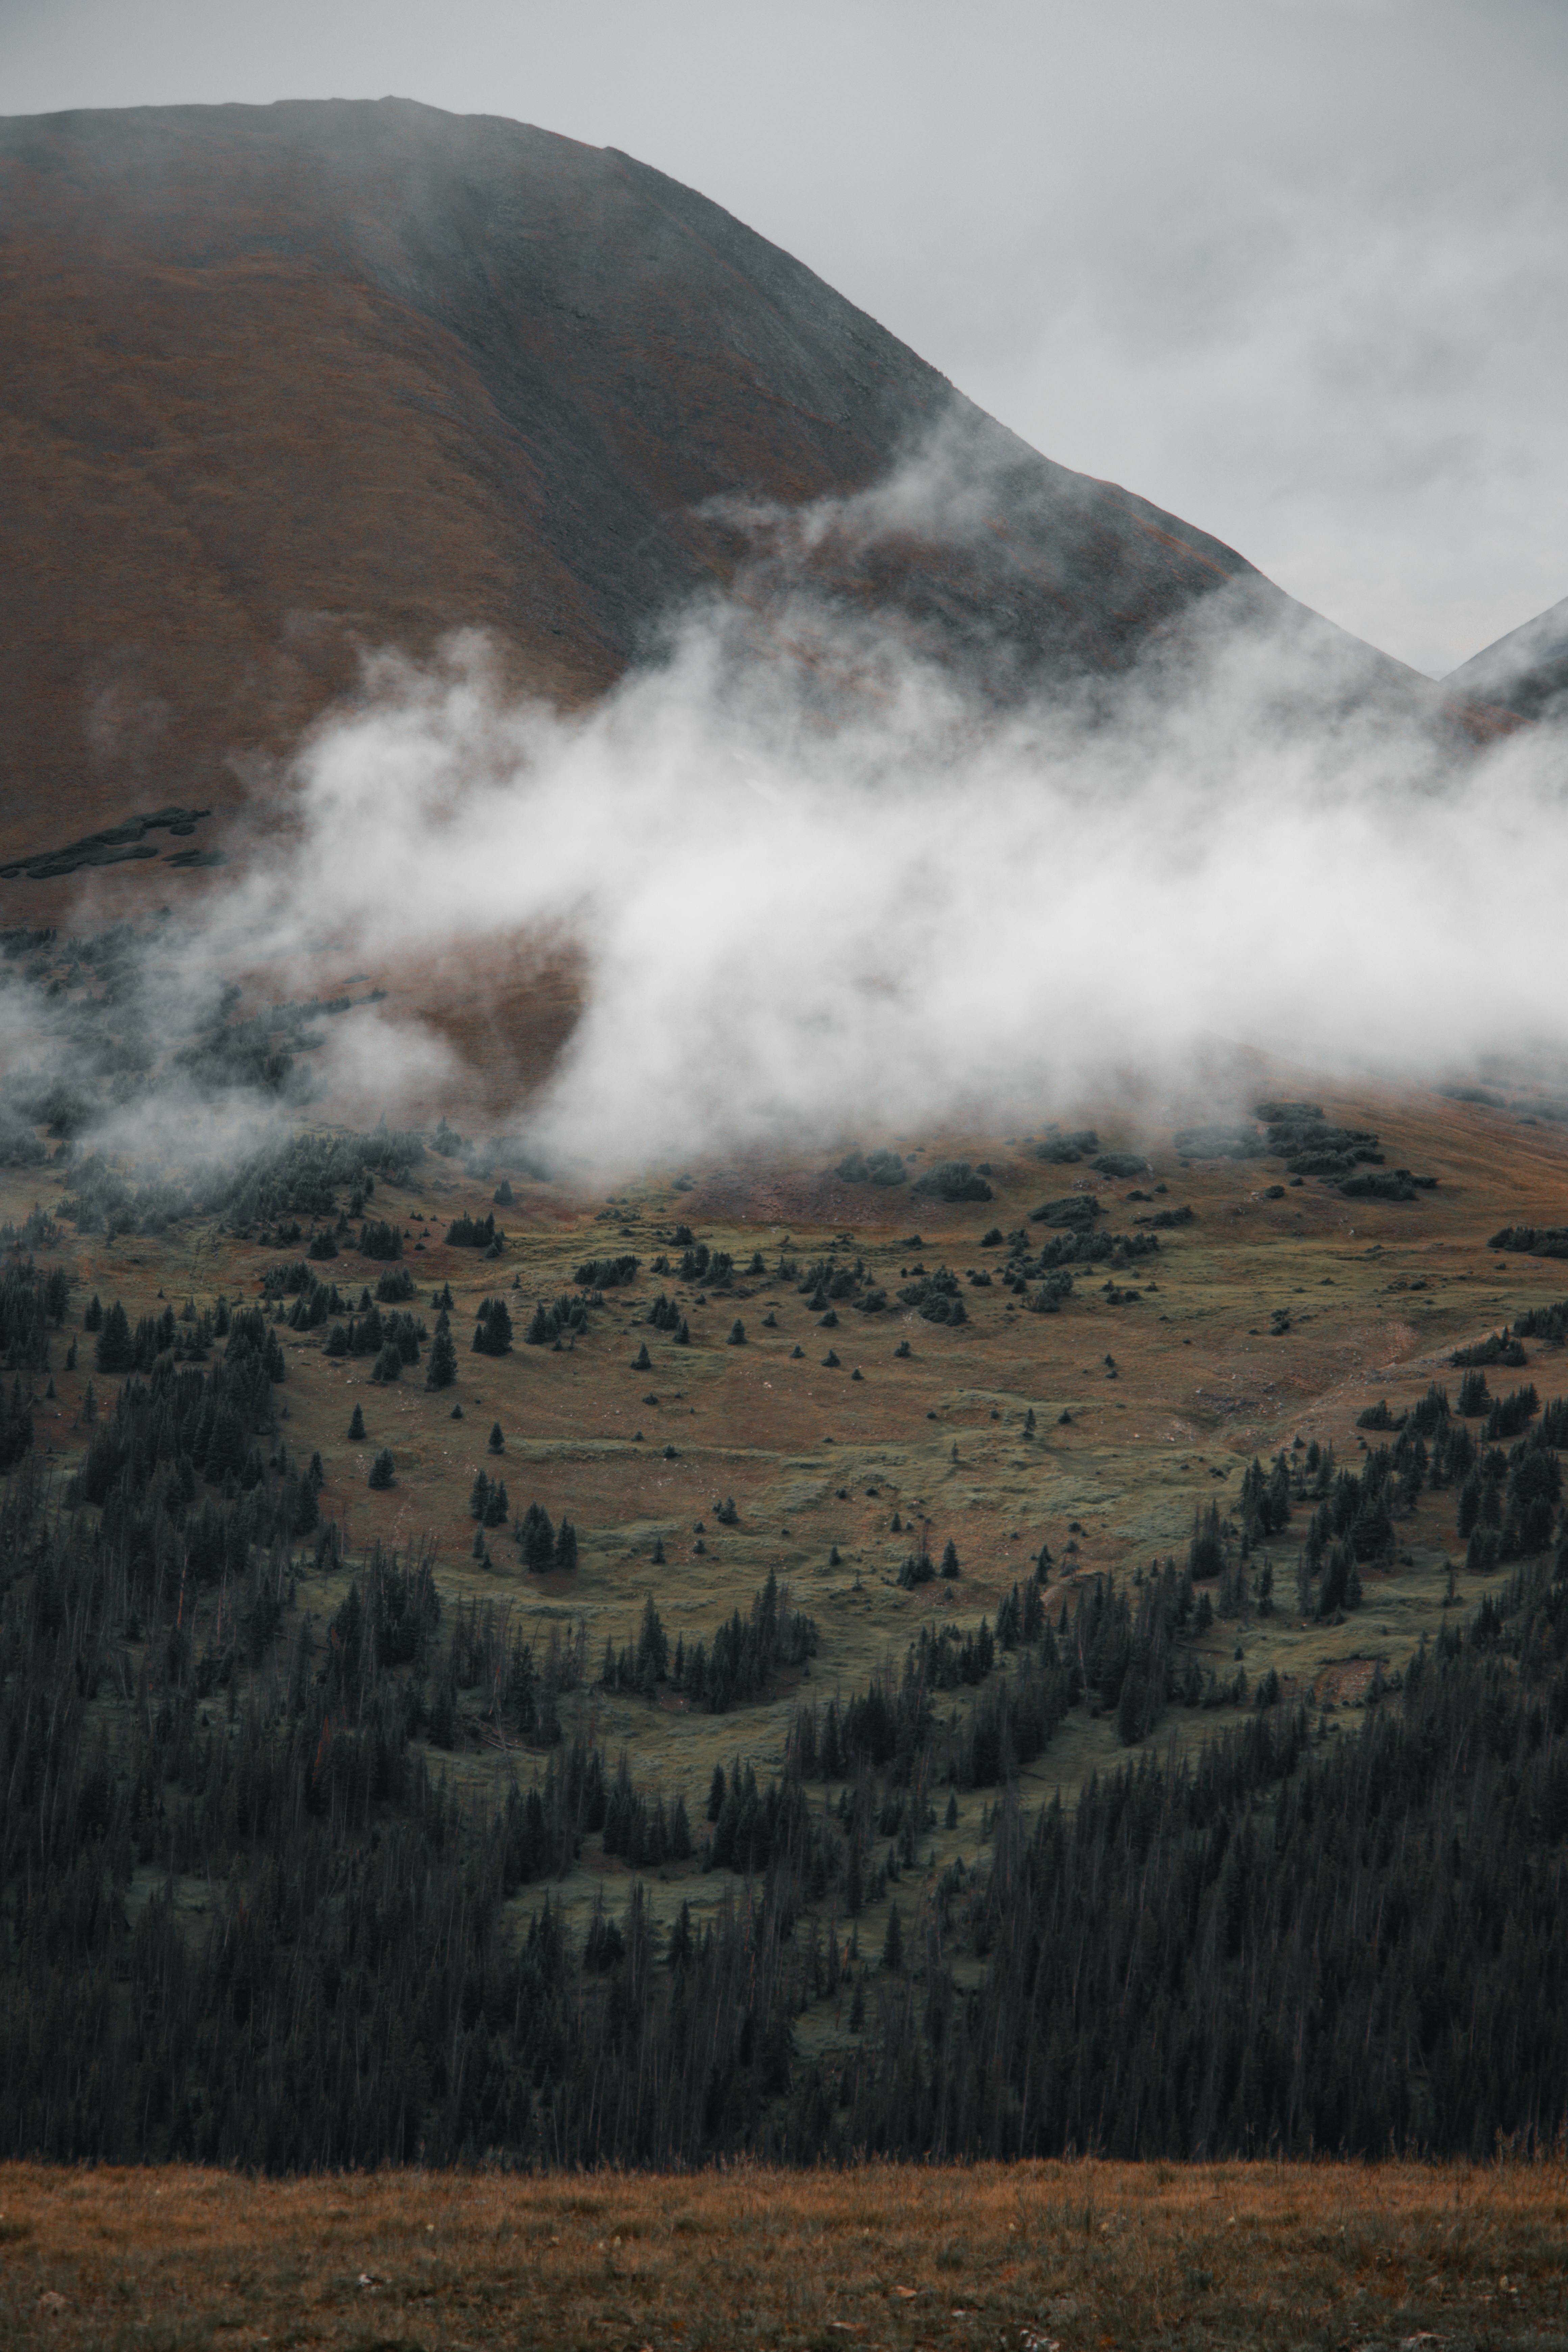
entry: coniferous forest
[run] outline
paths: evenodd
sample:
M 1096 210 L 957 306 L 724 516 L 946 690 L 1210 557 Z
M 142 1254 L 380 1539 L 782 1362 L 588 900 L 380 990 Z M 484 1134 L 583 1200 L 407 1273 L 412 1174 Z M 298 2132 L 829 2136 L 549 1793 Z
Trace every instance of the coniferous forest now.
M 702 1818 L 595 1745 L 582 1638 L 528 1643 L 487 1609 L 444 1601 L 428 1557 L 374 1549 L 330 1613 L 311 1597 L 342 1566 L 316 1465 L 291 1459 L 279 1430 L 276 1335 L 255 1309 L 141 1334 L 100 1309 L 98 1335 L 127 1376 L 68 1480 L 39 1463 L 20 1372 L 42 1368 L 65 1302 L 23 1264 L 5 1283 L 6 1471 L 0 1506 L 0 2153 L 62 2159 L 195 2159 L 276 2170 L 495 2156 L 520 2164 L 687 2162 L 744 2149 L 800 2163 L 850 2156 L 1457 2152 L 1551 2144 L 1568 2124 L 1568 1543 L 1551 1549 L 1562 1412 L 1530 1395 L 1490 1402 L 1479 1452 L 1438 1393 L 1352 1476 L 1331 1462 L 1255 1469 L 1242 1493 L 1247 1544 L 1305 1504 L 1302 1606 L 1354 1606 L 1358 1576 L 1424 1480 L 1456 1486 L 1461 1532 L 1515 1562 L 1510 1579 L 1372 1696 L 1359 1733 L 1336 1737 L 1268 1687 L 1183 1688 L 1183 1627 L 1246 1569 L 1201 1519 L 1189 1555 L 1127 1588 L 1089 1578 L 1068 1603 L 1030 1579 L 988 1620 L 932 1629 L 862 1691 L 795 1709 L 781 1772 L 717 1771 Z M 681 1682 L 693 1704 L 729 1710 L 815 1646 L 815 1628 L 772 1583 L 693 1655 L 672 1658 L 651 1602 L 636 1642 L 603 1661 L 606 1686 Z M 1126 1763 L 1030 1820 L 1015 1778 L 1089 1696 L 1114 1716 Z M 994 1791 L 991 1853 L 898 1898 L 940 1806 L 974 1788 Z M 591 1837 L 633 1870 L 582 1932 L 568 1931 L 549 1891 Z M 687 1862 L 725 1881 L 720 1910 L 658 1927 L 635 1873 Z M 445 1772 L 461 1717 L 509 1753 L 511 1785 L 491 1804 Z M 1230 1727 L 1183 1759 L 1162 1743 L 1168 1707 L 1222 1704 Z M 824 2064 L 799 2021 L 825 1999 L 849 2014 L 854 2055 Z M 880 1950 L 859 1950 L 859 1916 L 892 1889 Z M 175 1898 L 193 1877 L 211 1891 L 199 1925 Z

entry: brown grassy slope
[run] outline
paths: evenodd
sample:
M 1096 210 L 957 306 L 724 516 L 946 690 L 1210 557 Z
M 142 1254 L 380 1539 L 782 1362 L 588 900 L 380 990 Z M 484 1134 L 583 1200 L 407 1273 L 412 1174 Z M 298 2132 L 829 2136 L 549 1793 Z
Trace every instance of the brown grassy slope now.
M 796 503 L 863 488 L 939 415 L 958 414 L 992 478 L 984 529 L 959 546 L 909 532 L 866 555 L 841 543 L 823 554 L 825 577 L 858 605 L 898 609 L 924 643 L 1013 676 L 1112 669 L 1216 591 L 1351 648 L 1370 683 L 1432 715 L 1441 699 L 1411 674 L 1303 615 L 1229 549 L 1121 490 L 1055 467 L 962 402 L 936 372 L 790 258 L 701 197 L 628 158 L 516 124 L 387 100 L 66 114 L 0 122 L 0 858 L 45 849 L 168 800 L 232 808 L 353 673 L 357 645 L 392 643 L 419 653 L 454 625 L 493 630 L 518 686 L 576 702 L 615 677 L 673 604 L 732 574 L 742 543 L 700 508 L 724 493 Z M 52 883 L 6 890 L 6 919 L 57 919 L 69 890 Z M 116 884 L 132 904 L 191 885 L 152 864 Z
M 845 2174 L 783 2175 L 744 2166 L 720 2174 L 518 2180 L 496 2175 L 392 2173 L 265 2184 L 184 2168 L 71 2172 L 16 2165 L 0 2168 L 0 2344 L 158 2347 L 288 2344 L 351 2347 L 1008 2347 L 1010 2352 L 1175 2345 L 1313 2347 L 1563 2346 L 1567 2186 L 1562 2167 L 1130 2166 L 1084 2162 L 931 2170 L 877 2165 Z

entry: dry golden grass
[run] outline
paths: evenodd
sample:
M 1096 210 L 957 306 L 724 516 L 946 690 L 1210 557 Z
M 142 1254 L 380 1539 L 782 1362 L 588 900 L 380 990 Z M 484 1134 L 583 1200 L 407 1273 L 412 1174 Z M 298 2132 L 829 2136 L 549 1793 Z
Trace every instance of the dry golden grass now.
M 1563 2317 L 1568 2174 L 1563 2167 L 1133 2166 L 1083 2162 L 937 2170 L 875 2165 L 847 2173 L 784 2174 L 749 2166 L 696 2176 L 593 2175 L 531 2180 L 489 2174 L 395 2172 L 265 2184 L 193 2168 L 74 2171 L 24 2166 L 0 2168 L 0 2343 L 194 2348 L 258 2344 L 354 2347 L 635 2347 L 916 2346 L 1061 2348 L 1176 2345 L 1429 2347 L 1568 2344 Z

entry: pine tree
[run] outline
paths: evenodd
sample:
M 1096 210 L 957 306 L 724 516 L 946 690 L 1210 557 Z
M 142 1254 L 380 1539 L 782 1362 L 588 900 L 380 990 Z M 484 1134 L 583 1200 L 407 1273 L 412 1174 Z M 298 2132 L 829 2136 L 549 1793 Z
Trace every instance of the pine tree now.
M 510 1317 L 502 1300 L 487 1298 L 480 1304 L 472 1345 L 474 1351 L 500 1357 L 510 1350 L 513 1336 Z
M 903 1965 L 903 1937 L 898 1905 L 895 1901 L 890 1907 L 882 1952 L 882 1968 L 889 1974 L 900 1974 Z
M 504 1451 L 504 1439 L 500 1425 L 497 1420 L 492 1425 L 488 1441 L 488 1449 L 491 1454 L 501 1454 Z
M 574 1523 L 567 1517 L 563 1517 L 555 1538 L 553 1565 L 557 1573 L 574 1573 L 578 1563 L 578 1540 Z
M 950 1580 L 957 1580 L 961 1575 L 961 1566 L 954 1541 L 950 1537 L 945 1545 L 941 1563 L 940 1573 L 942 1579 Z
M 426 1373 L 426 1386 L 428 1391 L 437 1391 L 455 1384 L 458 1368 L 457 1351 L 444 1315 L 437 1327 L 432 1342 Z
M 631 1368 L 639 1370 L 647 1370 L 653 1369 L 652 1360 L 649 1355 L 646 1340 L 640 1344 L 637 1355 L 633 1360 Z
M 350 1440 L 363 1440 L 367 1434 L 361 1403 L 355 1403 L 346 1434 Z
M 470 1516 L 479 1522 L 483 1523 L 489 1496 L 490 1486 L 488 1475 L 482 1468 L 477 1471 L 471 1488 L 468 1506 Z
M 395 1483 L 395 1464 L 391 1450 L 384 1447 L 374 1459 L 367 1479 L 369 1486 L 379 1491 L 390 1488 Z
M 100 1371 L 112 1374 L 129 1371 L 134 1365 L 134 1348 L 127 1314 L 121 1303 L 116 1299 L 104 1315 L 96 1345 L 96 1364 Z
M 736 1318 L 732 1324 L 729 1336 L 728 1344 L 734 1346 L 746 1345 L 746 1334 L 742 1318 Z

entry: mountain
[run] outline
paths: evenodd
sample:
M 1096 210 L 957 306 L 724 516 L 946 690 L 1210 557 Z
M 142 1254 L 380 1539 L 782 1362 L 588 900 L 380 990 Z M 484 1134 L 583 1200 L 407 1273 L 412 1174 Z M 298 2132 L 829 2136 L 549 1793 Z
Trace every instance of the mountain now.
M 868 538 L 826 540 L 813 558 L 819 577 L 861 605 L 897 609 L 921 641 L 1005 683 L 1110 674 L 1214 601 L 1318 633 L 1366 686 L 1431 715 L 1445 706 L 1426 683 L 1296 606 L 1232 549 L 1124 490 L 1050 464 L 962 398 L 940 373 L 796 262 L 710 202 L 634 159 L 515 123 L 388 100 L 77 112 L 0 122 L 0 446 L 7 491 L 0 505 L 0 866 L 77 842 L 77 863 L 163 858 L 144 820 L 180 818 L 185 863 L 202 857 L 199 810 L 238 806 L 327 701 L 353 681 L 358 647 L 390 643 L 418 652 L 463 624 L 493 631 L 518 686 L 580 703 L 614 681 L 680 600 L 732 580 L 752 542 L 714 499 L 784 505 L 859 497 L 933 431 L 946 437 L 967 509 L 882 514 Z
M 1568 597 L 1492 643 L 1450 673 L 1443 684 L 1463 698 L 1504 708 L 1527 719 L 1540 719 L 1555 698 L 1568 694 Z

